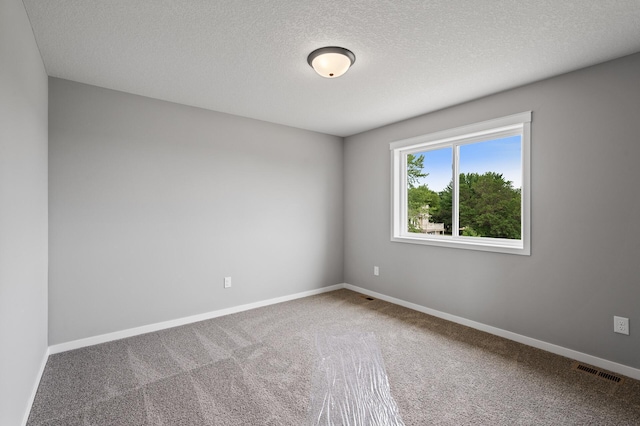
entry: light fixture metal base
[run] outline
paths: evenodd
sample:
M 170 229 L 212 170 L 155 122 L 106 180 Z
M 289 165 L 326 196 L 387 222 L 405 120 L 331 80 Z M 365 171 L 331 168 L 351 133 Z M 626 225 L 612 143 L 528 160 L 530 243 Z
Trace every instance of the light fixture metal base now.
M 312 63 L 315 58 L 323 54 L 330 53 L 336 53 L 341 54 L 349 58 L 352 66 L 355 62 L 356 58 L 354 53 L 349 50 L 345 48 L 334 46 L 324 47 L 315 50 L 311 52 L 308 56 L 307 61 L 310 66 L 313 67 Z

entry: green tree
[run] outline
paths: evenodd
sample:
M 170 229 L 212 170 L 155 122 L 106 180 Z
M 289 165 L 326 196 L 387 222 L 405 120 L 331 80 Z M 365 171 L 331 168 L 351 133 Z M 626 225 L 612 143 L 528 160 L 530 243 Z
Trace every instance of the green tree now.
M 502 174 L 492 172 L 488 172 L 481 175 L 476 173 L 460 174 L 459 183 L 459 225 L 462 235 L 512 239 L 521 239 L 521 189 L 512 187 L 512 182 L 505 180 Z M 452 226 L 452 183 L 440 193 L 440 206 L 438 214 L 434 216 L 434 221 L 445 223 L 445 228 L 450 231 Z
M 407 183 L 409 188 L 414 188 L 418 182 L 419 179 L 428 176 L 428 173 L 424 173 L 423 169 L 424 167 L 424 155 L 415 156 L 414 154 L 407 154 Z
M 439 196 L 440 200 L 438 210 L 434 213 L 432 217 L 432 221 L 438 223 L 444 223 L 445 230 L 445 234 L 452 235 L 453 200 L 452 189 L 452 183 L 450 183 L 443 191 L 439 192 Z
M 408 214 L 408 224 L 409 232 L 420 232 L 418 225 L 419 216 L 427 213 L 433 215 L 437 213 L 440 206 L 440 198 L 438 193 L 429 189 L 428 186 L 423 184 L 417 187 L 410 187 L 407 192 Z

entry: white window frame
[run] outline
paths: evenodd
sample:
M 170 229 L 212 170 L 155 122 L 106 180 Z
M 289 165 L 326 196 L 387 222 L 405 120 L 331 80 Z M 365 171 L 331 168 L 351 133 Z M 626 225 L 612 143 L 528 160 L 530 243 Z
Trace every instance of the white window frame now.
M 473 124 L 419 136 L 390 143 L 391 159 L 391 193 L 392 197 L 391 226 L 391 241 L 407 243 L 525 255 L 531 255 L 531 233 L 530 196 L 531 192 L 530 167 L 531 111 L 521 113 Z M 516 240 L 482 237 L 472 237 L 456 235 L 459 223 L 458 187 L 459 183 L 459 146 L 494 139 L 521 134 L 521 163 L 522 179 L 521 202 L 521 240 Z M 445 147 L 452 147 L 453 211 L 453 235 L 449 236 L 412 233 L 408 232 L 407 221 L 407 155 Z

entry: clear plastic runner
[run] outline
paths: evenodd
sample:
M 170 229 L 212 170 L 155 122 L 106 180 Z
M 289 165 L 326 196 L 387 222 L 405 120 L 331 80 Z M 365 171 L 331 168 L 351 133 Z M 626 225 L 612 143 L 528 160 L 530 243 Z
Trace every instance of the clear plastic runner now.
M 312 378 L 311 403 L 309 415 L 309 424 L 323 426 L 404 426 L 399 414 L 399 410 L 391 394 L 382 356 L 374 333 L 347 333 L 338 335 L 320 334 L 316 335 L 316 347 L 318 357 Z

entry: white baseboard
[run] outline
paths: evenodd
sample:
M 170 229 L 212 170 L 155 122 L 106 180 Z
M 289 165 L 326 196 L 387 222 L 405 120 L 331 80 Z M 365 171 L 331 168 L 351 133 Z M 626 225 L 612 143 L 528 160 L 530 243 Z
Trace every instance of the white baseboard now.
M 635 368 L 583 353 L 505 330 L 432 309 L 419 305 L 349 284 L 345 283 L 344 288 L 427 314 L 476 329 L 549 352 L 582 362 L 626 376 L 635 379 L 640 380 L 640 369 Z
M 38 388 L 42 378 L 50 352 L 49 347 L 45 351 L 34 385 L 29 399 L 27 405 L 26 409 L 21 425 L 26 426 Z
M 54 345 L 49 347 L 49 353 L 54 354 L 120 339 L 179 326 L 236 313 L 284 302 L 327 292 L 334 291 L 345 287 L 343 283 L 321 288 L 266 300 L 237 306 L 209 312 L 192 316 L 180 318 L 119 331 L 81 339 Z

